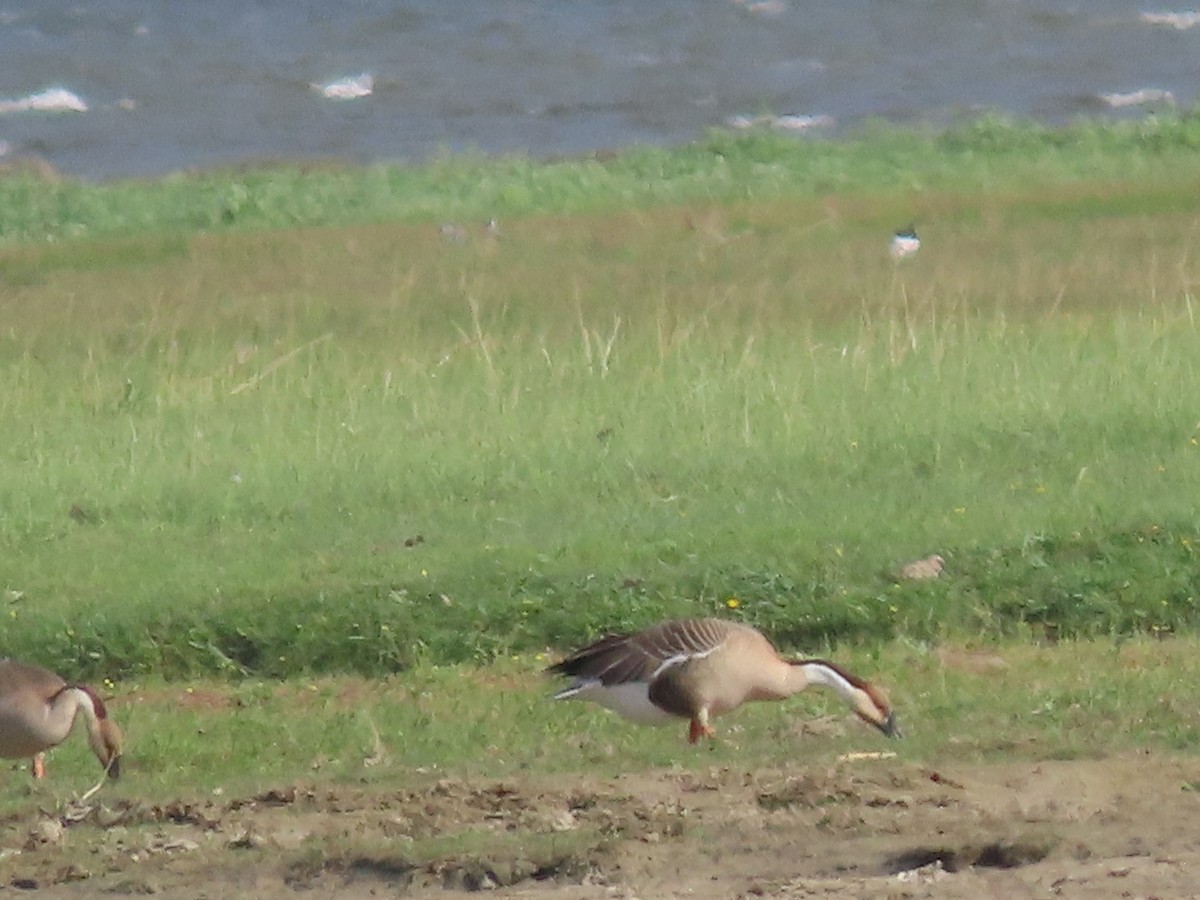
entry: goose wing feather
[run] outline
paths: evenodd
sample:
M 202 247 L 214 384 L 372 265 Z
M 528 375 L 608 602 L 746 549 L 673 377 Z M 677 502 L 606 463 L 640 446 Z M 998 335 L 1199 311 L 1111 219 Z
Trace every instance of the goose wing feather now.
M 597 681 L 606 687 L 637 682 L 654 682 L 665 672 L 693 660 L 705 657 L 722 645 L 736 625 L 716 619 L 668 621 L 641 632 L 607 635 L 551 667 L 546 671 L 580 680 Z

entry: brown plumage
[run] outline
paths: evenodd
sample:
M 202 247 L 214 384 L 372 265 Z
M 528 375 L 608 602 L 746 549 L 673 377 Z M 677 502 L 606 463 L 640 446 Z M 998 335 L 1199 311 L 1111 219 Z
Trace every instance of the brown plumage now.
M 43 778 L 42 752 L 62 742 L 70 732 L 77 715 L 83 715 L 89 745 L 110 777 L 119 777 L 122 736 L 120 730 L 108 716 L 104 702 L 93 688 L 80 684 L 70 684 L 51 671 L 39 666 L 3 659 L 0 663 L 0 758 L 32 758 L 34 778 Z
M 636 633 L 607 635 L 547 669 L 548 673 L 573 678 L 572 683 L 555 695 L 555 700 L 573 697 L 592 700 L 638 723 L 661 723 L 678 717 L 690 720 L 689 741 L 714 733 L 709 718 L 731 711 L 747 701 L 784 699 L 814 684 L 831 688 L 862 718 L 892 738 L 900 735 L 891 706 L 878 689 L 828 661 L 813 659 L 785 661 L 763 634 L 748 626 L 720 619 L 672 620 Z

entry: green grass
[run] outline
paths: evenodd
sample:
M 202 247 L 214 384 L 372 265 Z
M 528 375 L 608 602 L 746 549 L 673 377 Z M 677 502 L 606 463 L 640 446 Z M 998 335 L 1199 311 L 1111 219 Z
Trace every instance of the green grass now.
M 1177 184 L 1177 172 L 1194 170 L 1194 152 L 1200 144 L 1200 115 L 1181 113 L 1129 121 L 1087 120 L 1059 130 L 989 115 L 938 133 L 871 125 L 837 141 L 795 139 L 766 130 L 743 133 L 717 132 L 684 148 L 645 148 L 553 162 L 511 158 L 446 157 L 424 167 L 378 166 L 362 169 L 328 165 L 281 166 L 181 173 L 154 181 L 130 180 L 98 184 L 46 180 L 19 170 L 0 180 L 0 242 L 229 231 L 389 222 L 481 221 L 546 213 L 573 214 L 650 207 L 664 203 L 723 202 L 851 193 L 903 197 L 914 191 L 956 189 L 989 190 L 1035 183 L 1146 179 L 1167 186 Z M 1188 210 L 1186 191 L 1172 194 L 1174 209 Z
M 1067 641 L 1052 645 L 1021 641 L 933 646 L 910 641 L 839 650 L 836 658 L 857 673 L 887 687 L 906 735 L 892 742 L 855 719 L 831 694 L 814 689 L 786 702 L 751 704 L 717 721 L 718 740 L 697 748 L 686 744 L 686 723 L 657 728 L 630 724 L 590 703 L 546 701 L 552 685 L 538 675 L 542 660 L 532 656 L 480 666 L 424 666 L 388 679 L 320 678 L 281 684 L 267 681 L 172 683 L 133 680 L 110 686 L 112 712 L 130 737 L 121 780 L 104 787 L 105 803 L 247 797 L 276 787 L 326 785 L 376 794 L 432 784 L 447 776 L 482 781 L 588 773 L 598 779 L 642 770 L 732 768 L 746 770 L 831 765 L 838 755 L 856 751 L 894 751 L 901 762 L 930 766 L 1055 758 L 1099 758 L 1132 750 L 1189 751 L 1200 741 L 1200 721 L 1182 689 L 1199 675 L 1196 638 L 1137 638 L 1121 642 Z M 0 809 L 26 807 L 31 794 L 46 805 L 65 802 L 99 778 L 99 768 L 78 734 L 49 756 L 50 780 L 36 788 L 22 772 L 4 780 Z
M 1200 168 L 1180 155 L 1169 184 L 1148 161 L 1188 149 L 1195 124 L 1189 119 L 1048 131 L 987 121 L 944 134 L 884 133 L 846 144 L 794 144 L 769 135 L 717 136 L 696 147 L 550 165 L 449 161 L 425 169 L 228 173 L 103 186 L 0 180 L 0 191 L 26 191 L 0 215 L 10 243 L 0 251 L 0 412 L 8 436 L 0 451 L 1 650 L 87 677 L 376 673 L 544 650 L 668 616 L 721 613 L 759 624 L 786 647 L 1051 634 L 1060 637 L 1193 631 L 1200 620 L 1194 551 L 1200 539 L 1195 300 L 1197 220 L 1188 202 Z M 500 236 L 447 242 L 430 222 L 487 209 L 491 190 L 525 165 L 532 184 L 586 183 L 507 206 Z M 311 202 L 314 214 L 205 223 L 185 212 L 213 184 L 231 192 L 246 181 L 271 187 L 265 209 Z M 937 551 L 948 559 L 948 576 L 931 585 L 897 585 L 890 576 L 900 562 Z M 926 248 L 899 268 L 884 253 L 892 228 L 916 219 Z M 426 212 L 403 211 L 377 179 L 410 182 Z M 71 239 L 76 202 L 94 218 Z

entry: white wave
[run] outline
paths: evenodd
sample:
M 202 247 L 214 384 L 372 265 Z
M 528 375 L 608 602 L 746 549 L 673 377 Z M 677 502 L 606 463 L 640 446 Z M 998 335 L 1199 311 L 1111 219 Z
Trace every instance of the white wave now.
M 313 83 L 309 86 L 327 99 L 345 100 L 356 99 L 373 94 L 374 78 L 370 73 L 363 73 L 359 75 L 343 78 L 321 85 Z
M 740 7 L 749 13 L 758 15 L 773 16 L 780 15 L 787 11 L 787 4 L 779 0 L 733 0 L 734 5 Z
M 53 87 L 24 97 L 12 100 L 0 100 L 0 114 L 31 111 L 56 112 L 88 112 L 88 106 L 84 100 L 69 90 L 59 87 Z
M 785 115 L 777 117 L 771 124 L 773 128 L 783 130 L 807 130 L 812 128 L 831 127 L 837 124 L 832 116 L 824 114 L 817 115 Z
M 742 130 L 760 127 L 768 127 L 780 130 L 791 131 L 802 131 L 814 128 L 829 127 L 836 125 L 836 120 L 831 116 L 824 114 L 811 115 L 793 114 L 777 116 L 766 114 L 752 117 L 741 115 L 733 116 L 726 120 L 726 125 L 731 128 Z
M 1150 104 L 1158 104 L 1175 105 L 1175 97 L 1170 91 L 1154 88 L 1148 88 L 1130 92 L 1118 92 L 1099 95 L 1099 99 L 1111 108 L 1122 108 Z
M 1200 24 L 1200 12 L 1194 11 L 1187 11 L 1183 12 L 1142 12 L 1139 18 L 1143 23 L 1172 28 L 1176 30 L 1186 30 Z

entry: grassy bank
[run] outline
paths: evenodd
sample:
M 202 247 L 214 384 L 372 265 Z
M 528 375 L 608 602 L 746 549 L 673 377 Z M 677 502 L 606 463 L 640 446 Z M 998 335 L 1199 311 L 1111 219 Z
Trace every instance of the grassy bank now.
M 764 129 L 749 133 L 718 133 L 684 148 L 647 148 L 559 161 L 449 157 L 424 167 L 384 166 L 348 168 L 335 164 L 286 165 L 185 173 L 151 181 L 130 180 L 100 184 L 42 179 L 39 169 L 0 178 L 0 242 L 87 237 L 94 238 L 396 222 L 482 221 L 551 213 L 569 215 L 650 207 L 668 203 L 725 202 L 850 193 L 904 197 L 923 190 L 988 190 L 1042 183 L 1147 180 L 1178 187 L 1181 173 L 1194 173 L 1194 155 L 1200 143 L 1200 117 L 1189 113 L 1123 121 L 1084 121 L 1060 130 L 986 116 L 944 131 L 901 130 L 884 126 L 862 129 L 838 141 L 800 140 Z M 1173 208 L 1187 210 L 1186 192 L 1174 193 Z
M 0 452 L 0 540 L 6 623 L 0 649 L 85 675 L 364 673 L 530 652 L 674 615 L 720 612 L 762 625 L 788 647 L 877 640 L 1188 631 L 1200 622 L 1196 568 L 1200 370 L 1194 317 L 1197 223 L 1188 201 L 1200 168 L 1186 159 L 1192 121 L 1156 125 L 1082 126 L 1066 135 L 985 123 L 935 137 L 884 134 L 876 143 L 798 145 L 768 136 L 550 166 L 449 162 L 429 169 L 242 173 L 105 186 L 0 181 L 0 234 L 0 361 L 6 384 L 0 404 L 8 438 Z M 898 584 L 889 576 L 900 562 L 937 551 L 948 559 L 948 577 L 928 585 Z M 884 252 L 892 228 L 915 218 L 926 247 L 897 268 Z M 499 236 L 477 227 L 447 239 L 432 222 L 502 215 Z M 235 213 L 195 213 L 212 189 L 245 197 Z
M 1098 759 L 1136 751 L 1170 753 L 1195 747 L 1200 721 L 1178 691 L 1198 675 L 1196 638 L 1141 638 L 1120 642 L 1064 642 L 1051 646 L 1013 640 L 985 645 L 950 644 L 935 648 L 912 640 L 842 651 L 838 659 L 858 673 L 887 684 L 906 737 L 892 742 L 857 720 L 830 693 L 814 689 L 784 703 L 751 704 L 717 721 L 717 740 L 695 748 L 686 743 L 686 722 L 659 728 L 633 725 L 590 703 L 547 701 L 550 685 L 538 675 L 542 662 L 536 655 L 500 660 L 490 666 L 423 666 L 394 678 L 319 677 L 311 680 L 173 683 L 132 679 L 121 684 L 112 713 L 137 742 L 123 762 L 123 777 L 101 795 L 110 806 L 130 797 L 161 804 L 168 798 L 235 797 L 290 783 L 359 786 L 376 791 L 453 777 L 484 780 L 582 774 L 601 779 L 641 771 L 784 768 L 806 763 L 820 770 L 848 751 L 894 751 L 900 764 L 963 765 L 1026 759 Z M 40 788 L 14 772 L 0 792 L 0 809 L 26 806 L 30 792 L 64 801 L 96 780 L 100 768 L 78 735 L 50 755 L 51 780 Z

